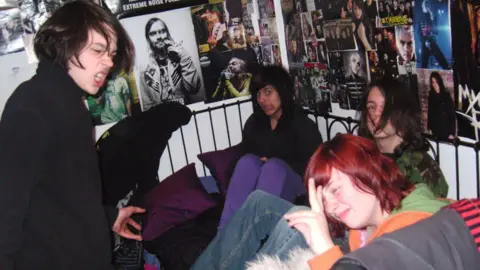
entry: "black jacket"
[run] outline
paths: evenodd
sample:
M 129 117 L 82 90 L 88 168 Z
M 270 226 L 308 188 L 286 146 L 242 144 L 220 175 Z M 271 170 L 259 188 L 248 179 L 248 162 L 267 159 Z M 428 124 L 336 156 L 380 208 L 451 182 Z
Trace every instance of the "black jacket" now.
M 64 69 L 50 62 L 41 62 L 35 76 L 20 85 L 8 100 L 0 124 L 0 270 L 45 269 L 51 270 L 110 269 L 111 257 L 111 247 L 110 226 L 107 220 L 107 215 L 102 203 L 102 194 L 100 174 L 94 143 L 93 129 L 91 117 L 82 99 L 83 92 L 75 83 Z M 112 211 L 110 218 L 115 218 L 116 213 Z
M 261 112 L 255 112 L 247 121 L 244 127 L 242 143 L 244 152 L 254 154 L 260 157 L 274 158 L 273 157 L 279 158 L 286 162 L 298 175 L 303 176 L 308 160 L 322 142 L 322 138 L 317 126 L 304 112 L 301 108 L 295 107 L 289 120 L 282 116 L 275 130 L 271 130 L 269 118 Z
M 455 129 L 456 131 L 455 111 L 453 101 L 449 93 L 443 91 L 438 94 L 431 91 L 428 98 L 428 120 L 427 126 L 438 139 L 445 140 L 451 135 L 455 136 L 456 134 Z

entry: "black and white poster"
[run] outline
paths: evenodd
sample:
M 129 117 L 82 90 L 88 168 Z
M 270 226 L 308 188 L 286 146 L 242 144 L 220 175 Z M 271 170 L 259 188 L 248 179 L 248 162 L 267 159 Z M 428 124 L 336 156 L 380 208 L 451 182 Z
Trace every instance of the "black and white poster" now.
M 0 56 L 3 55 L 21 51 L 24 49 L 24 43 L 22 37 L 24 33 L 23 28 L 21 23 L 20 12 L 16 7 L 12 9 L 0 10 Z
M 350 52 L 343 52 L 344 67 L 343 68 L 345 76 L 345 89 L 348 100 L 349 105 L 349 109 L 354 110 L 359 110 L 362 98 L 366 90 L 367 84 L 367 80 L 365 52 L 361 51 L 354 51 Z
M 177 101 L 183 104 L 189 104 L 204 101 L 204 85 L 192 21 L 191 13 L 189 7 L 166 12 L 123 19 L 121 22 L 135 44 L 136 56 L 135 76 L 143 112 L 160 103 L 167 101 Z

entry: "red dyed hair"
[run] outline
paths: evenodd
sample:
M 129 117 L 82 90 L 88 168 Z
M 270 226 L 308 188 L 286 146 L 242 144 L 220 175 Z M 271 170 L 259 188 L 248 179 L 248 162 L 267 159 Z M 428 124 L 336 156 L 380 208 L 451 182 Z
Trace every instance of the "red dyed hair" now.
M 322 144 L 311 157 L 306 170 L 304 179 L 306 184 L 309 178 L 314 178 L 317 186 L 326 186 L 329 182 L 331 178 L 332 167 L 349 176 L 354 186 L 363 191 L 372 194 L 379 200 L 381 208 L 388 213 L 399 207 L 403 198 L 410 192 L 413 186 L 403 175 L 394 161 L 390 158 L 382 154 L 374 142 L 364 138 L 348 134 L 339 134 L 329 141 Z

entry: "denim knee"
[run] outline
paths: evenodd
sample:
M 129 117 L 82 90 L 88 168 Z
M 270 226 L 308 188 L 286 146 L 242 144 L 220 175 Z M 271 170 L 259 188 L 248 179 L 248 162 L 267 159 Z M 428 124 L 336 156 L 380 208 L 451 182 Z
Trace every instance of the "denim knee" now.
M 268 193 L 261 190 L 253 190 L 255 191 L 251 192 L 246 201 L 246 203 L 256 203 L 264 201 L 264 200 L 272 195 Z

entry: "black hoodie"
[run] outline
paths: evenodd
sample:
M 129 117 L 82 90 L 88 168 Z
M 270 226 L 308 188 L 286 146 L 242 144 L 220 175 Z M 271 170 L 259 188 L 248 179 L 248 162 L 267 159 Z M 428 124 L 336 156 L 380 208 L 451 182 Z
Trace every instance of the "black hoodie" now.
M 262 111 L 256 111 L 247 121 L 244 127 L 242 145 L 245 153 L 250 153 L 262 157 L 272 158 L 274 157 L 279 158 L 286 162 L 298 175 L 303 176 L 308 160 L 322 142 L 322 138 L 317 125 L 309 118 L 301 108 L 293 106 L 291 112 L 283 114 L 274 130 L 271 129 L 269 118 Z

